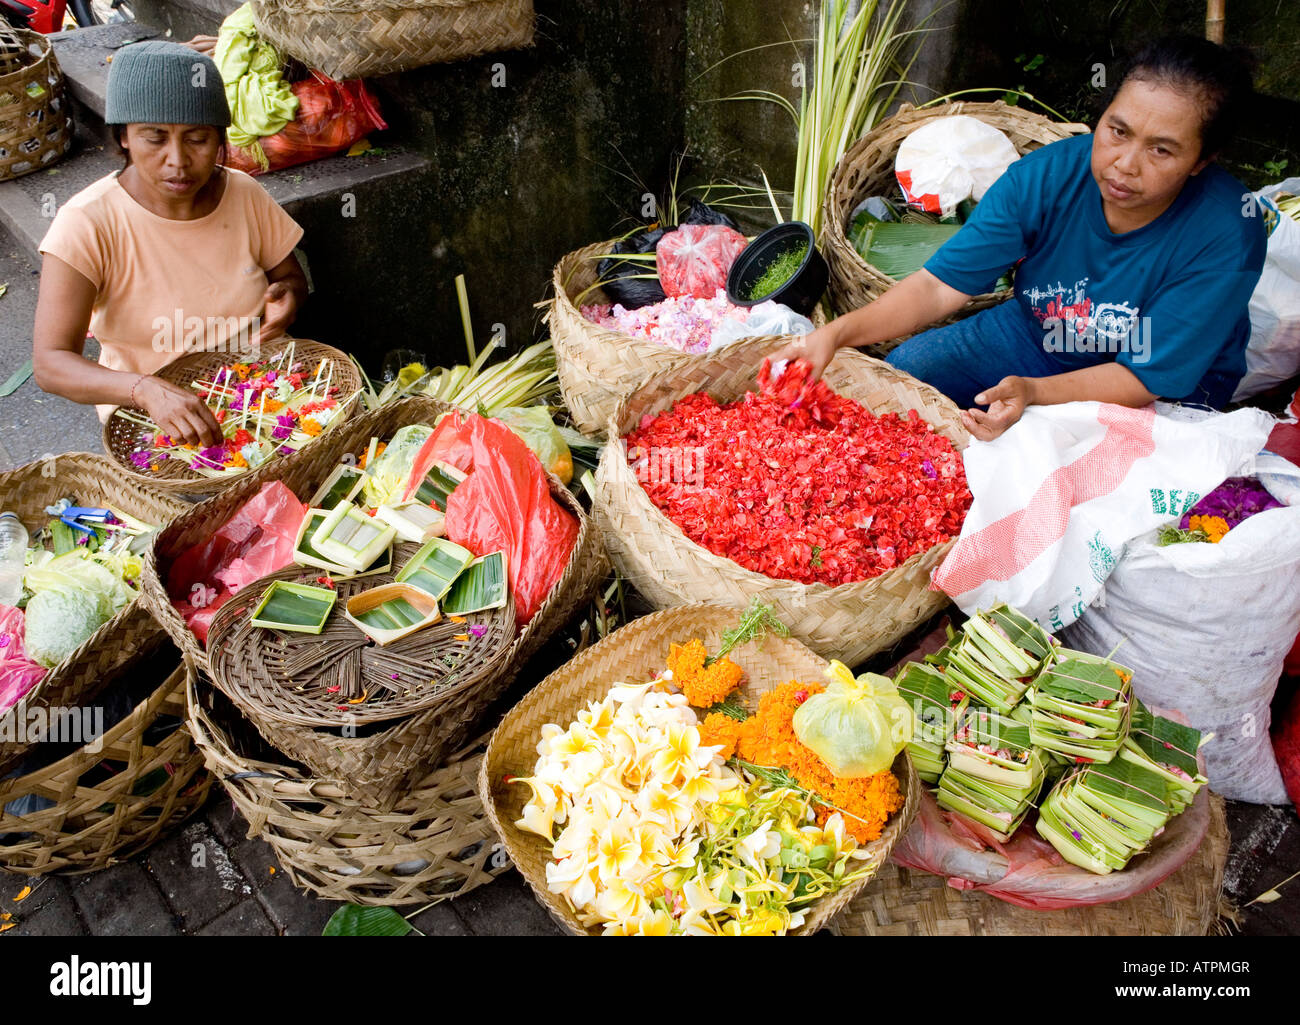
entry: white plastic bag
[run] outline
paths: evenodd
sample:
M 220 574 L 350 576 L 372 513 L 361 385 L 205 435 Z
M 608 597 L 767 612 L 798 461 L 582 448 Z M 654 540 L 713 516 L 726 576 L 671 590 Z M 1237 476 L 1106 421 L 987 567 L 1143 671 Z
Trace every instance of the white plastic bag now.
M 959 203 L 970 197 L 979 202 L 987 190 L 1018 157 L 1016 148 L 1005 134 L 977 118 L 967 115 L 955 115 L 928 121 L 904 139 L 896 156 L 895 173 L 909 203 L 941 216 L 950 216 Z
M 812 321 L 782 304 L 769 300 L 751 307 L 749 315 L 743 320 L 724 319 L 713 331 L 710 349 L 714 349 L 737 339 L 774 335 L 804 335 L 815 329 Z
M 1151 407 L 1136 409 L 1095 402 L 1077 402 L 1052 406 L 1030 406 L 1016 425 L 992 442 L 972 441 L 963 454 L 967 478 L 974 500 L 957 542 L 932 578 L 967 613 L 1006 601 L 1050 631 L 1058 631 L 1080 617 L 1100 591 L 1131 539 L 1180 517 L 1203 495 L 1231 476 L 1249 472 L 1272 427 L 1272 418 L 1260 410 L 1246 409 L 1193 421 L 1158 415 Z
M 1268 197 L 1279 190 L 1300 194 L 1300 177 L 1268 188 L 1257 194 L 1263 215 L 1268 217 L 1270 226 L 1265 263 L 1259 280 L 1249 302 L 1251 333 L 1246 353 L 1247 371 L 1233 395 L 1233 401 L 1242 401 L 1296 375 L 1300 370 L 1300 224 L 1278 210 Z
M 1216 735 L 1203 749 L 1211 788 L 1230 799 L 1269 804 L 1289 803 L 1269 735 L 1271 704 L 1285 657 L 1300 629 L 1300 470 L 1276 457 L 1260 456 L 1260 479 L 1270 479 L 1270 491 L 1288 493 L 1288 507 L 1256 514 L 1228 532 L 1219 544 L 1189 543 L 1159 547 L 1152 532 L 1134 541 L 1106 584 L 1105 602 L 1091 609 L 1062 635 L 1067 646 L 1106 655 L 1119 646 L 1114 658 L 1134 670 L 1133 690 L 1147 705 L 1177 706 L 1196 728 Z

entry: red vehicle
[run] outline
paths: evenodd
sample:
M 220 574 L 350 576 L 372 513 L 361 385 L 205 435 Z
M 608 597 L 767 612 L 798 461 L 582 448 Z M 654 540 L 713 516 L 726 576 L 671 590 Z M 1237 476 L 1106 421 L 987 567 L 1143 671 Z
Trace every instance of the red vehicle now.
M 135 21 L 129 4 L 124 0 L 0 0 L 0 18 L 12 25 L 46 34 L 62 31 L 65 27 L 65 13 L 70 12 L 78 27 L 121 21 Z

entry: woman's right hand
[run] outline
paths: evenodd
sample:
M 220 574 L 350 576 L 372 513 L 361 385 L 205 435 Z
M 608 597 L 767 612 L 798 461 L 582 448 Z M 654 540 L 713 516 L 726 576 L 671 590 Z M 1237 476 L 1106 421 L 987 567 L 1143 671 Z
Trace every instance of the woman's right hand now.
M 180 443 L 199 445 L 205 447 L 217 444 L 222 438 L 221 429 L 212 412 L 195 393 L 152 375 L 145 375 L 135 387 L 133 395 L 157 425 L 161 433 Z
M 838 331 L 834 330 L 832 325 L 828 324 L 792 342 L 772 356 L 773 363 L 783 360 L 802 362 L 810 366 L 809 385 L 819 379 L 839 348 Z

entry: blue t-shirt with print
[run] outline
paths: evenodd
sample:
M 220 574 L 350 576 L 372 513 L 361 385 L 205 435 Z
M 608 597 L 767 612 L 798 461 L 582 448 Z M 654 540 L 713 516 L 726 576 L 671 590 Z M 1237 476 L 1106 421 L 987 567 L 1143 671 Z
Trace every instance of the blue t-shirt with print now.
M 1247 305 L 1261 272 L 1267 244 L 1263 216 L 1246 187 L 1214 163 L 1189 179 L 1171 206 L 1150 224 L 1123 234 L 1112 233 L 1105 220 L 1100 192 L 1090 170 L 1092 135 L 1081 135 L 1049 144 L 1015 161 L 987 192 L 964 227 L 924 265 L 947 285 L 967 294 L 987 293 L 1007 268 L 1017 263 L 1015 293 L 1027 342 L 1043 345 L 1062 365 L 1063 372 L 1114 360 L 1126 366 L 1152 394 L 1171 399 L 1190 396 L 1207 373 L 1221 374 L 1234 382 L 1244 375 L 1249 326 Z

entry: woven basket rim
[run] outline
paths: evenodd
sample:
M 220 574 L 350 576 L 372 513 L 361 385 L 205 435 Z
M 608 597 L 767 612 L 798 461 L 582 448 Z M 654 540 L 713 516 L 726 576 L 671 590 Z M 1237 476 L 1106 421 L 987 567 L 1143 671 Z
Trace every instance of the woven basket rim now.
M 14 70 L 0 74 L 0 87 L 3 87 L 10 78 L 28 77 L 32 70 L 48 62 L 53 53 L 52 45 L 45 35 L 28 29 L 12 27 L 6 24 L 0 27 L 0 36 L 9 31 L 19 42 L 26 42 L 25 48 L 30 56 L 30 45 L 35 42 L 40 48 L 41 52 L 27 63 Z

